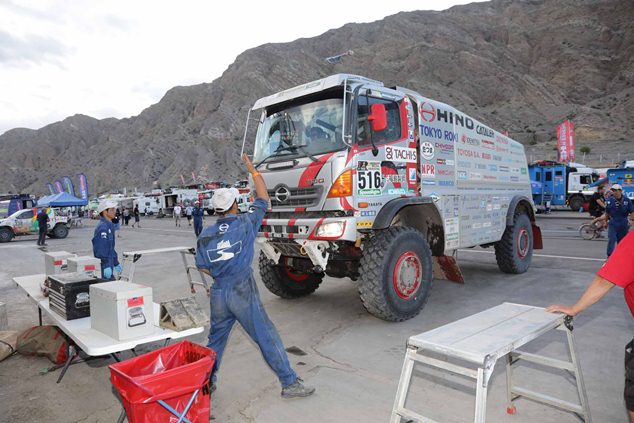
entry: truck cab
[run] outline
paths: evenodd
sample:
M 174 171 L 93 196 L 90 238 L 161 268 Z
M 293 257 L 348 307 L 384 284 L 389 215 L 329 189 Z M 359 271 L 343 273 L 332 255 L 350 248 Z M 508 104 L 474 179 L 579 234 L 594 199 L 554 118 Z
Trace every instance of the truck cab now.
M 262 248 L 259 263 L 262 280 L 269 290 L 284 298 L 295 298 L 315 292 L 325 275 L 338 278 L 360 279 L 359 292 L 363 304 L 370 313 L 385 320 L 400 321 L 415 317 L 423 307 L 431 289 L 433 264 L 437 262 L 447 279 L 462 280 L 452 252 L 461 247 L 495 246 L 499 267 L 507 273 L 522 273 L 529 267 L 533 247 L 539 248 L 541 241 L 536 225 L 524 150 L 520 144 L 453 108 L 402 87 L 386 87 L 382 82 L 355 75 L 338 74 L 289 89 L 258 100 L 249 113 L 261 113 L 254 144 L 253 162 L 267 184 L 271 204 L 257 236 Z

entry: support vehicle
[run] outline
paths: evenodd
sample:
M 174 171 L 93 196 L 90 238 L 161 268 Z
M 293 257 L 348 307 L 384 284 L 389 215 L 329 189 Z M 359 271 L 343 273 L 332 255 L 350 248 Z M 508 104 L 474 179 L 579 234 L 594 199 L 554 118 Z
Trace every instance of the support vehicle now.
M 585 167 L 574 167 L 561 163 L 549 161 L 539 161 L 529 166 L 529 172 L 531 181 L 537 182 L 533 186 L 532 191 L 534 203 L 545 207 L 549 201 L 551 206 L 563 206 L 568 205 L 571 210 L 575 211 L 579 211 L 583 204 L 590 200 L 596 189 L 588 186 L 599 179 L 599 174 L 594 169 Z
M 39 224 L 37 220 L 37 214 L 40 209 L 34 208 L 30 208 L 17 211 L 7 218 L 0 220 L 0 242 L 10 242 L 15 236 L 34 235 L 38 235 L 39 231 Z M 53 208 L 47 208 L 47 213 L 50 219 L 48 223 L 48 230 L 47 235 L 52 238 L 66 238 L 69 230 L 69 217 L 58 215 Z
M 20 210 L 34 207 L 36 203 L 35 199 L 31 195 L 27 194 L 0 194 L 0 218 L 5 218 Z
M 452 107 L 405 88 L 389 87 L 378 81 L 355 75 L 338 74 L 259 99 L 248 113 L 244 142 L 249 132 L 250 113 L 260 112 L 252 159 L 267 184 L 272 204 L 257 235 L 261 248 L 259 269 L 263 282 L 272 293 L 284 298 L 296 298 L 315 292 L 325 276 L 358 280 L 359 299 L 371 314 L 388 321 L 402 321 L 418 315 L 429 297 L 435 268 L 438 277 L 460 281 L 462 277 L 454 256 L 457 249 L 477 246 L 494 247 L 499 268 L 506 273 L 523 273 L 529 268 L 534 248 L 541 248 L 541 233 L 535 222 L 535 213 L 523 146 Z
M 622 186 L 623 190 L 623 195 L 634 200 L 634 168 L 624 168 L 620 167 L 618 168 L 608 169 L 606 172 L 606 177 L 598 180 L 590 185 L 589 189 L 597 189 L 594 187 L 604 185 L 608 188 L 614 184 L 618 184 Z

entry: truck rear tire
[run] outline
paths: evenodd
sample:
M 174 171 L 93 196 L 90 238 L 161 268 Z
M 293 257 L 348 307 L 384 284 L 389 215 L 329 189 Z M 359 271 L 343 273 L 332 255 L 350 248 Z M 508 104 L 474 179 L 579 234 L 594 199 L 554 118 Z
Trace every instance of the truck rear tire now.
M 585 201 L 583 197 L 579 196 L 575 196 L 571 198 L 570 198 L 568 204 L 569 202 L 569 208 L 573 211 L 579 211 Z
M 65 224 L 57 224 L 54 228 L 52 232 L 54 238 L 58 239 L 62 239 L 67 237 L 69 231 Z
M 401 227 L 392 227 L 373 234 L 365 243 L 360 265 L 360 272 L 359 295 L 364 306 L 369 313 L 384 320 L 396 322 L 411 319 L 420 313 L 428 299 L 433 283 L 432 255 L 431 250 L 423 234 L 413 228 Z
M 282 298 L 290 299 L 302 297 L 311 294 L 317 289 L 323 280 L 324 274 L 308 273 L 294 270 L 288 266 L 278 265 L 271 260 L 262 252 L 260 252 L 259 261 L 259 270 L 262 281 L 269 291 Z M 280 259 L 281 264 L 285 259 L 283 255 Z
M 531 263 L 533 251 L 533 235 L 531 223 L 529 217 L 523 213 L 514 215 L 514 222 L 512 226 L 507 226 L 501 240 L 495 244 L 495 253 L 498 266 L 501 271 L 512 274 L 520 274 L 526 272 Z
M 0 243 L 9 242 L 13 239 L 14 235 L 13 231 L 9 228 L 5 227 L 1 228 L 0 229 Z

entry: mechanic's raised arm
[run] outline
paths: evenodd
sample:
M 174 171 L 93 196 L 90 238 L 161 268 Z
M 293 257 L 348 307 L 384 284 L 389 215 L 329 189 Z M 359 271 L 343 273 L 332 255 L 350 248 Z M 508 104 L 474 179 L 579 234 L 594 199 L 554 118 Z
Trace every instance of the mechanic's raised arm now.
M 254 181 L 256 193 L 256 197 L 264 200 L 268 202 L 269 201 L 269 197 L 266 185 L 263 178 L 260 174 L 255 168 L 251 161 L 246 154 L 243 154 L 242 159 L 244 162 L 247 169 L 251 175 Z

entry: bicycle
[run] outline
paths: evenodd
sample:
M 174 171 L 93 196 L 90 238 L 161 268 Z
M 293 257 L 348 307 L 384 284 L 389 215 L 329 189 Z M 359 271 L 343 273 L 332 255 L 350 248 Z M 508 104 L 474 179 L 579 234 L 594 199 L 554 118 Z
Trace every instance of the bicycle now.
M 586 223 L 581 225 L 578 230 L 581 237 L 585 240 L 591 240 L 595 238 L 600 237 L 604 229 L 603 225 L 598 222 L 596 223 Z

